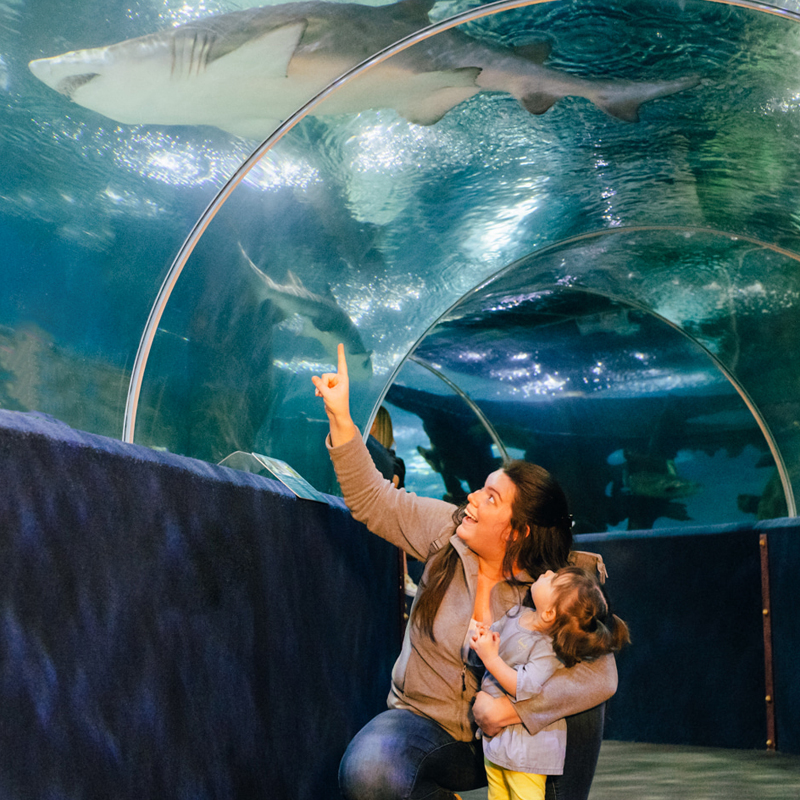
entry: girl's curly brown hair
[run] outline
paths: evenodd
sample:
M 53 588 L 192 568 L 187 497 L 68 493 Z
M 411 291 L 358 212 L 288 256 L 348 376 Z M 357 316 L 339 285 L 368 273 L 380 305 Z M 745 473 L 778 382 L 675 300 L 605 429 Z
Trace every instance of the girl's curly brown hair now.
M 572 566 L 559 569 L 552 581 L 555 617 L 548 631 L 553 638 L 553 649 L 560 660 L 569 668 L 580 661 L 591 661 L 605 654 L 618 651 L 631 641 L 628 627 L 625 622 L 611 612 L 608 599 L 597 579 L 582 568 Z

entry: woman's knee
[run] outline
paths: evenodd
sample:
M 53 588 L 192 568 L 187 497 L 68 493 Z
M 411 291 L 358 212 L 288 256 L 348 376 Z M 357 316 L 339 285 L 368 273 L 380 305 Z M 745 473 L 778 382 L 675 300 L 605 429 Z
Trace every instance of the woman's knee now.
M 405 738 L 402 734 L 402 718 L 396 718 L 397 712 L 390 711 L 380 715 L 369 723 L 354 737 L 343 756 L 339 770 L 339 783 L 342 794 L 348 800 L 399 800 L 408 797 L 414 782 L 418 765 L 410 756 Z
M 457 741 L 433 721 L 405 710 L 394 709 L 382 713 L 365 726 L 354 738 L 347 749 L 340 765 L 339 778 L 341 792 L 347 800 L 405 800 L 412 797 L 452 798 L 452 791 L 486 785 L 480 748 L 471 743 Z
M 402 765 L 388 759 L 383 759 L 375 752 L 362 749 L 354 750 L 348 748 L 341 762 L 339 770 L 339 784 L 342 795 L 348 800 L 399 800 L 407 796 L 404 785 Z

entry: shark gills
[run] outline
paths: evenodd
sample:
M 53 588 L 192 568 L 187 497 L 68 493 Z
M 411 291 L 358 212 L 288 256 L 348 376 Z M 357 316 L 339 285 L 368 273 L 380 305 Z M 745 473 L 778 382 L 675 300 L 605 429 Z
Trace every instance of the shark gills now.
M 428 12 L 433 3 L 425 0 L 406 0 L 381 7 L 320 2 L 297 2 L 207 17 L 172 29 L 99 48 L 80 50 L 29 62 L 35 76 L 76 103 L 124 124 L 212 125 L 245 138 L 262 138 L 336 78 L 382 49 L 428 25 Z M 544 67 L 539 63 L 547 54 L 539 47 L 508 49 L 483 43 L 453 28 L 414 45 L 341 86 L 311 112 L 317 115 L 353 113 L 372 108 L 392 108 L 412 123 L 433 124 L 459 103 L 481 91 L 505 92 L 514 96 L 531 114 L 542 114 L 564 96 L 582 96 L 614 117 L 636 122 L 641 104 L 696 86 L 698 76 L 686 76 L 667 81 L 590 81 Z
M 284 319 L 296 315 L 301 318 L 303 324 L 301 335 L 319 341 L 332 363 L 336 363 L 338 343 L 344 343 L 350 373 L 355 380 L 365 380 L 372 376 L 372 352 L 366 350 L 355 325 L 330 292 L 320 295 L 313 293 L 291 272 L 287 272 L 287 284 L 277 283 L 256 266 L 240 244 L 240 251 L 246 262 L 258 279 L 260 294 L 280 311 Z

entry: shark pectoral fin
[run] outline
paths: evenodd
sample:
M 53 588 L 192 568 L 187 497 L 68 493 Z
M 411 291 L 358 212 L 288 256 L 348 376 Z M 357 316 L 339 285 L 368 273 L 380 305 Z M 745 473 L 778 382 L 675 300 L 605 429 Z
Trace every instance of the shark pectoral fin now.
M 408 93 L 415 100 L 404 103 L 399 99 L 392 104 L 399 114 L 414 124 L 431 125 L 437 122 L 450 110 L 479 91 L 476 80 L 481 71 L 478 67 L 466 67 L 450 70 L 416 74 L 409 79 L 416 89 Z M 425 98 L 420 101 L 420 96 Z
M 457 90 L 451 89 L 438 92 L 421 103 L 417 103 L 411 108 L 397 108 L 398 113 L 410 123 L 426 126 L 435 124 L 453 108 L 474 94 L 474 91 L 465 93 L 464 90 Z
M 269 65 L 271 74 L 277 77 L 287 77 L 290 62 L 307 27 L 307 20 L 298 20 L 298 21 L 279 28 L 259 38 L 252 44 L 257 45 L 260 58 L 265 50 L 270 53 Z
M 230 42 L 222 39 L 212 47 L 207 60 L 209 67 L 213 62 L 215 69 L 223 69 L 226 75 L 247 75 L 256 70 L 261 77 L 286 78 L 290 62 L 307 27 L 307 20 L 299 19 L 282 26 L 271 29 L 262 34 L 243 39 L 237 47 L 232 47 Z
M 519 101 L 525 110 L 532 114 L 537 115 L 543 114 L 559 100 L 562 96 L 544 92 L 532 92 L 519 97 Z

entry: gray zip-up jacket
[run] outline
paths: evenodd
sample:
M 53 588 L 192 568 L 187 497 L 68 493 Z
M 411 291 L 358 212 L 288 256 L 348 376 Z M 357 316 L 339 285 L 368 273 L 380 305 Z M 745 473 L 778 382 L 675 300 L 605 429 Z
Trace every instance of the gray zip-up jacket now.
M 474 738 L 476 727 L 470 710 L 478 687 L 477 677 L 465 664 L 462 653 L 474 606 L 478 569 L 478 557 L 454 534 L 453 505 L 433 498 L 424 498 L 396 488 L 377 471 L 361 438 L 357 435 L 347 443 L 335 448 L 327 443 L 345 501 L 353 516 L 370 530 L 424 563 L 449 541 L 460 555 L 464 570 L 457 572 L 442 601 L 434 623 L 435 643 L 411 624 L 407 626 L 401 653 L 394 667 L 388 705 L 392 708 L 407 709 L 436 721 L 457 740 L 468 741 Z M 605 656 L 591 663 L 580 663 L 569 669 L 561 669 L 546 683 L 542 692 L 534 698 L 514 705 L 526 729 L 534 733 L 556 720 L 596 706 L 613 695 L 618 684 L 614 656 Z M 527 585 L 517 586 L 505 582 L 495 585 L 491 595 L 492 617 L 496 620 L 522 601 L 532 580 L 526 572 L 516 577 Z M 573 553 L 573 561 L 603 571 L 601 558 L 591 554 Z

